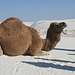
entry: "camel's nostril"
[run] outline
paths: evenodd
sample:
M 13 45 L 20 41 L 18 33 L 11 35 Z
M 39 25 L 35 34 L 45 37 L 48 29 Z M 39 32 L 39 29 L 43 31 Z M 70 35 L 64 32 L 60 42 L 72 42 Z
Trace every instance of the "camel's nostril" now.
M 67 27 L 67 24 L 65 24 L 65 27 Z
M 61 24 L 59 25 L 63 27 L 62 28 L 68 27 L 66 26 L 68 25 L 64 22 L 58 23 Z

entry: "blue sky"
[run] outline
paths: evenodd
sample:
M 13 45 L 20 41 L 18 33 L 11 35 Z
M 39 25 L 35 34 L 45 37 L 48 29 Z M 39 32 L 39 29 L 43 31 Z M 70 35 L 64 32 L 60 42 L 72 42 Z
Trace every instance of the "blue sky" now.
M 16 17 L 25 22 L 33 22 L 31 21 L 35 22 L 33 21 L 46 20 L 57 20 L 61 19 L 59 20 L 66 19 L 75 19 L 75 0 L 0 0 L 0 22 L 1 22 L 10 17 Z

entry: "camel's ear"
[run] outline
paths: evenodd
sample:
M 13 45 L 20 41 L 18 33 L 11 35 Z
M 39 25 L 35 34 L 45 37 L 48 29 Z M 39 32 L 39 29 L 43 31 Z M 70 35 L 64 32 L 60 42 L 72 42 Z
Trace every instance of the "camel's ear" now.
M 54 23 L 51 23 L 49 28 L 54 29 L 57 24 L 58 26 L 58 23 L 56 22 L 52 22 Z
M 54 25 L 54 23 L 51 23 L 49 28 L 53 29 Z

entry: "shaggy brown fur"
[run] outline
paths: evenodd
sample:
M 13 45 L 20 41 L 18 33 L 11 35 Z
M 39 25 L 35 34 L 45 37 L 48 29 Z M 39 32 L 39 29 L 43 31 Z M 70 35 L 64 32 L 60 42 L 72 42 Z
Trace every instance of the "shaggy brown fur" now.
M 49 51 L 53 49 L 57 44 L 60 40 L 60 35 L 64 28 L 67 27 L 67 24 L 63 22 L 59 23 L 56 22 L 52 23 L 51 22 L 49 29 L 47 31 L 47 35 L 45 40 L 43 40 L 43 48 L 42 49 L 46 51 Z
M 62 29 L 62 25 L 63 27 L 64 25 L 63 23 L 57 24 L 59 23 L 52 23 L 48 30 L 47 35 L 46 43 L 45 44 L 45 40 L 41 39 L 39 35 L 38 34 L 37 30 L 33 29 L 35 28 L 29 27 L 27 26 L 22 23 L 19 19 L 15 18 L 10 18 L 6 20 L 0 24 L 0 43 L 2 50 L 0 48 L 0 54 L 1 56 L 3 52 L 4 53 L 8 55 L 23 55 L 27 54 L 39 56 L 45 55 L 49 55 L 49 53 L 47 52 L 42 51 L 41 49 L 43 49 L 45 45 L 45 50 L 48 51 L 54 48 L 57 43 L 59 40 L 60 34 Z
M 43 52 L 41 49 L 42 42 L 40 36 L 39 36 L 37 31 L 33 28 L 27 26 L 22 23 L 19 19 L 15 18 L 10 18 L 6 20 L 0 24 L 0 44 L 2 49 L 1 51 L 0 49 L 0 55 L 2 55 L 2 52 L 3 50 L 3 54 L 4 53 L 8 55 L 22 55 L 27 54 L 40 56 L 41 55 L 48 55 L 48 53 Z

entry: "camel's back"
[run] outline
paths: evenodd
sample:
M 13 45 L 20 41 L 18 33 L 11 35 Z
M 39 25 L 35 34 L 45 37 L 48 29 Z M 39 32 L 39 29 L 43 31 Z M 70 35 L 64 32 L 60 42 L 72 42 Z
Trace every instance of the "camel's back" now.
M 15 18 L 10 18 L 1 23 L 1 27 L 2 27 L 4 31 L 4 33 L 5 31 L 8 36 L 17 34 L 19 32 L 20 33 L 22 29 L 23 25 L 21 21 L 19 19 Z M 17 33 L 16 34 L 16 32 L 17 32 Z
M 15 18 L 10 18 L 1 23 L 1 26 L 4 32 L 4 34 L 11 37 L 12 36 L 19 36 L 20 34 L 24 35 L 23 34 L 29 33 L 29 30 L 19 19 Z

